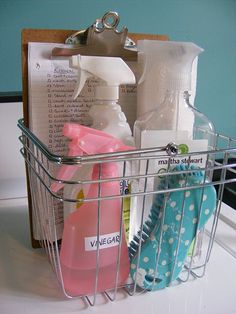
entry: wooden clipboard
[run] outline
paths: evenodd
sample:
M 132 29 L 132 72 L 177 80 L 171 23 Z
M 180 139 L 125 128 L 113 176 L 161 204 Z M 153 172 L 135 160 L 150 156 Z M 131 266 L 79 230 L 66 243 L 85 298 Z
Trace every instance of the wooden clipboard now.
M 24 29 L 22 32 L 22 75 L 23 97 L 23 108 L 24 122 L 26 127 L 29 127 L 28 96 L 28 42 L 36 42 L 59 43 L 65 43 L 66 39 L 77 31 L 73 30 L 59 30 L 37 29 Z M 29 175 L 26 167 L 27 184 L 28 198 L 29 218 L 30 222 L 30 227 L 31 243 L 33 248 L 37 248 L 41 247 L 39 241 L 34 238 L 33 226 L 32 203 L 31 193 L 30 186 Z M 143 34 L 133 33 L 128 33 L 128 37 L 136 43 L 139 39 L 162 40 L 168 40 L 168 37 L 165 35 Z

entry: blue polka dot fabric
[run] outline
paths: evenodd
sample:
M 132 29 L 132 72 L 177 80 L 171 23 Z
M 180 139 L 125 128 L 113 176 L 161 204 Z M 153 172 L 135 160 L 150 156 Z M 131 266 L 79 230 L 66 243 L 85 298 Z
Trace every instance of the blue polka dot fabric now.
M 216 206 L 216 193 L 215 189 L 212 185 L 193 188 L 195 184 L 202 184 L 204 180 L 204 173 L 195 166 L 179 165 L 171 170 L 173 174 L 161 180 L 159 190 L 166 188 L 173 189 L 183 187 L 188 189 L 174 191 L 161 194 L 156 194 L 152 208 L 149 216 L 149 220 L 145 222 L 141 239 L 142 243 L 140 257 L 138 255 L 138 250 L 140 239 L 140 232 L 130 244 L 131 268 L 131 275 L 139 287 L 148 290 L 155 290 L 162 289 L 169 285 L 173 281 L 177 279 L 183 267 L 190 247 L 197 234 L 198 230 L 202 229 L 215 210 Z M 191 172 L 186 173 L 180 171 L 190 170 Z M 179 171 L 181 173 L 174 173 Z

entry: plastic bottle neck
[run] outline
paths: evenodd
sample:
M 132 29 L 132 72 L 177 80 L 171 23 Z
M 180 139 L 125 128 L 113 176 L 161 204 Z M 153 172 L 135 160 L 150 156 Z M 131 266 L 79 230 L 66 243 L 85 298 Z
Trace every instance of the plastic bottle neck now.
M 188 92 L 187 92 L 183 90 L 173 90 L 167 89 L 164 94 L 164 96 L 163 103 L 168 104 L 170 105 L 173 110 L 175 106 L 177 110 L 178 109 L 177 107 L 181 105 L 182 106 L 186 108 L 188 108 L 192 110 L 195 110 L 195 108 L 191 105 L 190 104 L 188 100 L 190 99 L 187 99 L 186 101 L 186 97 L 187 93 L 189 96 Z
M 110 106 L 114 107 L 115 106 L 119 106 L 118 101 L 118 99 L 114 100 L 102 99 L 96 99 L 95 102 L 96 107 L 97 105 L 102 106 Z
M 190 130 L 191 128 L 193 116 L 194 114 L 192 109 L 186 102 L 184 97 L 185 91 L 176 89 L 170 90 L 171 89 L 166 89 L 164 94 L 164 98 L 161 106 L 158 112 L 159 116 L 158 118 L 159 124 L 159 128 L 162 129 L 175 130 L 173 131 L 183 130 L 185 129 Z
M 119 99 L 119 86 L 111 86 L 103 85 L 101 86 L 97 86 L 95 89 L 95 96 L 96 100 L 106 100 L 115 101 Z

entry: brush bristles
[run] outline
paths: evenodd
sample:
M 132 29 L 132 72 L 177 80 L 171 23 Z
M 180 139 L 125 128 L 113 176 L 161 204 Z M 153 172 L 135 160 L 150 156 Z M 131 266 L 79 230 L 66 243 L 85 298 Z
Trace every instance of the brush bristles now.
M 160 194 L 155 196 L 155 200 L 152 207 L 147 221 L 143 224 L 143 228 L 140 227 L 140 229 L 133 239 L 130 243 L 129 248 L 129 252 L 130 258 L 133 258 L 137 253 L 139 248 L 140 240 L 141 242 L 141 246 L 143 245 L 150 236 L 153 230 L 156 225 L 160 215 L 160 211 L 163 203 L 163 194 Z

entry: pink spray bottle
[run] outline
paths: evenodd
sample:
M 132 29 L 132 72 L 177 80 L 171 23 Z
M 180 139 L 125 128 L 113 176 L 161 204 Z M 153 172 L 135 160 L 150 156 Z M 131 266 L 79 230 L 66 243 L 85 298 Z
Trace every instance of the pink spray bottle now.
M 87 295 L 111 289 L 124 284 L 129 276 L 130 264 L 124 228 L 121 224 L 122 219 L 122 203 L 121 198 L 117 197 L 85 202 L 65 219 L 60 256 L 61 267 L 64 286 L 66 293 L 72 296 Z M 71 140 L 69 147 L 69 155 L 72 156 L 87 154 L 86 155 L 121 151 L 134 149 L 134 147 L 125 146 L 121 141 L 101 131 L 76 124 L 66 123 L 63 129 L 63 134 Z M 105 162 L 100 164 L 95 164 L 92 173 L 92 180 L 107 179 L 100 183 L 91 183 L 87 195 L 86 199 L 101 198 L 120 195 L 120 181 L 113 179 L 119 176 L 119 171 L 117 163 L 113 162 Z M 77 168 L 74 166 L 62 166 L 58 174 L 57 178 L 61 180 L 69 180 L 73 175 Z M 51 187 L 54 192 L 61 188 L 64 185 L 55 183 Z

